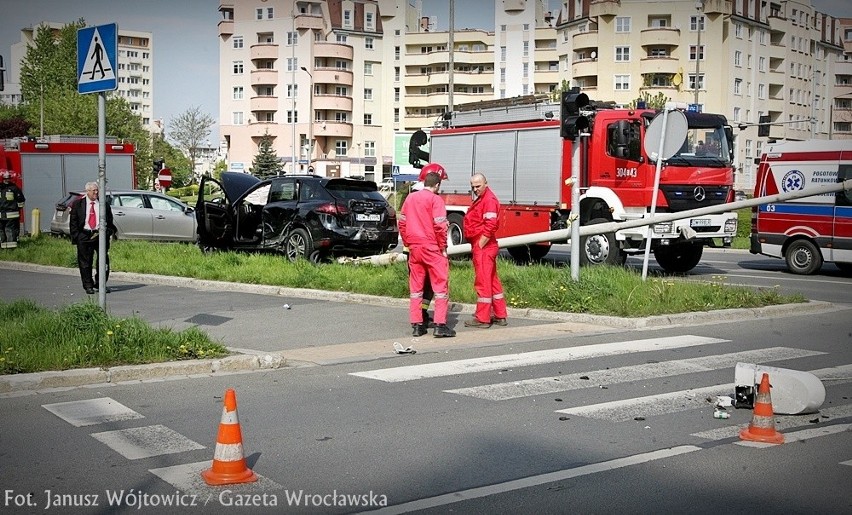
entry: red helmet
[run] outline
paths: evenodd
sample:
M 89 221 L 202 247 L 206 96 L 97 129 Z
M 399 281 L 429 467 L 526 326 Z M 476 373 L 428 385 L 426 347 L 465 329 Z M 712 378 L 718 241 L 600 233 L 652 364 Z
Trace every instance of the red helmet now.
M 448 176 L 444 167 L 437 163 L 427 163 L 421 170 L 417 181 L 425 181 L 426 175 L 429 173 L 435 173 L 439 175 L 442 181 L 448 179 Z

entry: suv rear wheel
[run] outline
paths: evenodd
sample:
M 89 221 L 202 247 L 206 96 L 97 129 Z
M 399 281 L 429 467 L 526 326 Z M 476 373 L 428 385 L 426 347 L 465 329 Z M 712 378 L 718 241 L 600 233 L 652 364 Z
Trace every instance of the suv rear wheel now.
M 296 228 L 291 231 L 286 238 L 284 251 L 286 256 L 289 261 L 294 262 L 299 259 L 307 259 L 312 262 L 317 262 L 319 259 L 319 253 L 314 250 L 313 243 L 307 231 L 302 228 Z

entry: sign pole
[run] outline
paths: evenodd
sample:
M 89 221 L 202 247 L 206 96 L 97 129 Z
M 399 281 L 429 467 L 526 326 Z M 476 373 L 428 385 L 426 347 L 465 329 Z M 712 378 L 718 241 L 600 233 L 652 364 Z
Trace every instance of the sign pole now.
M 656 209 L 657 198 L 659 190 L 660 177 L 666 138 L 666 131 L 663 130 L 660 137 L 659 148 L 657 154 L 654 183 L 650 211 L 650 217 L 654 217 Z M 653 227 L 649 226 L 645 228 L 647 232 L 645 249 L 643 261 L 642 280 L 645 281 L 647 277 L 650 250 L 653 231 Z M 664 128 L 667 127 L 667 122 L 669 109 L 665 108 L 662 114 L 662 124 Z
M 106 277 L 107 273 L 106 252 L 109 227 L 106 224 L 106 153 L 105 148 L 106 116 L 106 99 L 105 92 L 99 92 L 98 97 L 98 170 L 99 206 L 98 261 L 98 300 L 101 308 L 106 309 Z

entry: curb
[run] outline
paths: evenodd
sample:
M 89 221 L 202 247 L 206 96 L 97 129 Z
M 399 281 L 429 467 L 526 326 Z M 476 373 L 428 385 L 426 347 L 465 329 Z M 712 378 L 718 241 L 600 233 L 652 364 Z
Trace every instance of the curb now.
M 241 354 L 210 360 L 193 360 L 100 368 L 92 368 L 7 375 L 0 376 L 0 397 L 28 392 L 103 384 L 124 384 L 178 378 L 206 376 L 307 366 L 311 363 L 289 361 L 281 356 L 283 352 Z M 807 303 L 776 305 L 759 308 L 747 308 L 707 311 L 634 318 L 555 312 L 538 309 L 508 308 L 510 317 L 557 322 L 573 322 L 627 330 L 649 329 L 687 325 L 694 326 L 737 321 L 812 314 L 845 309 L 828 302 L 808 301 Z M 368 304 L 409 306 L 407 299 L 392 299 L 372 295 L 206 280 L 189 279 L 180 277 L 121 272 L 110 272 L 113 279 L 151 284 L 220 291 L 226 291 Z M 0 268 L 24 271 L 72 275 L 78 275 L 75 269 L 14 262 L 0 262 Z M 455 313 L 473 313 L 475 306 L 461 303 L 451 303 L 450 310 Z

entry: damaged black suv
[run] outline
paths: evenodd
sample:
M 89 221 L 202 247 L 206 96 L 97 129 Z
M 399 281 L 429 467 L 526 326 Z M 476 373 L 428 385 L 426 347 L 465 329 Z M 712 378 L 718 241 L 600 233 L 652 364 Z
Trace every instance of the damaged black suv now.
M 375 182 L 342 178 L 330 178 L 311 175 L 287 175 L 264 180 L 243 173 L 225 172 L 219 181 L 207 176 L 201 182 L 196 206 L 199 240 L 202 249 L 225 249 L 268 250 L 281 252 L 291 261 L 301 258 L 316 262 L 332 256 L 364 256 L 384 253 L 399 244 L 396 213 L 380 193 Z

